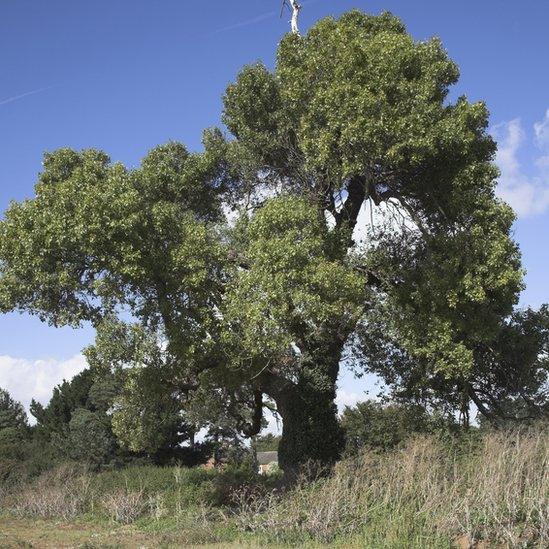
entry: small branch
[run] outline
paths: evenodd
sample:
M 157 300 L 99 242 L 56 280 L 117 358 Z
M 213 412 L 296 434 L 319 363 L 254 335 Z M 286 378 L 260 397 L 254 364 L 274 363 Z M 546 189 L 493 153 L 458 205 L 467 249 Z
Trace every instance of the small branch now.
M 241 430 L 243 434 L 247 437 L 251 437 L 257 435 L 261 431 L 263 415 L 263 400 L 261 391 L 254 391 L 254 404 L 252 416 L 250 423 L 245 423 L 241 425 Z

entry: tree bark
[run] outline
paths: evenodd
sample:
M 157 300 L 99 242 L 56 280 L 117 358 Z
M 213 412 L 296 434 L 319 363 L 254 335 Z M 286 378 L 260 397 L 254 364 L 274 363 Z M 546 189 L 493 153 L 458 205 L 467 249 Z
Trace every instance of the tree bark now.
M 340 457 L 344 446 L 344 439 L 337 415 L 337 407 L 335 403 L 336 385 L 343 342 L 338 338 L 325 338 L 326 343 L 319 344 L 304 358 L 298 377 L 293 381 L 271 372 L 266 374 L 262 380 L 263 390 L 276 402 L 277 410 L 283 421 L 283 430 L 279 448 L 278 460 L 286 479 L 291 482 L 312 466 L 317 471 L 328 471 Z

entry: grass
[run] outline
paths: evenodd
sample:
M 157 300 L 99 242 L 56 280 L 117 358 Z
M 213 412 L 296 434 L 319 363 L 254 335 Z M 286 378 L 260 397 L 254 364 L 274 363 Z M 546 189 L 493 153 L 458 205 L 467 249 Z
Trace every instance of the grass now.
M 253 540 L 247 541 L 232 542 L 226 539 L 217 542 L 211 535 L 205 537 L 186 531 L 179 531 L 171 524 L 164 528 L 152 529 L 138 524 L 123 526 L 111 523 L 95 522 L 87 520 L 75 520 L 69 522 L 0 516 L 0 548 L 26 548 L 55 549 L 68 548 L 93 549 L 117 549 L 121 548 L 164 549 L 187 547 L 214 548 L 259 547 Z M 268 548 L 277 549 L 277 545 L 261 545 Z
M 458 538 L 469 540 L 470 544 L 487 542 L 505 547 L 549 547 L 549 433 L 547 426 L 535 428 L 484 434 L 473 446 L 472 441 L 464 441 L 462 446 L 443 443 L 431 437 L 417 438 L 398 451 L 387 454 L 365 454 L 358 460 L 341 462 L 330 478 L 302 484 L 285 497 L 252 501 L 239 518 L 250 530 L 276 541 L 297 544 L 311 539 L 333 544 L 343 539 L 350 547 L 351 540 L 364 547 L 451 547 Z
M 138 467 L 92 474 L 70 467 L 57 469 L 7 495 L 1 504 L 5 519 L 0 521 L 0 547 L 179 547 L 183 546 L 260 547 L 302 546 L 306 547 L 429 548 L 464 547 L 519 547 L 544 548 L 549 546 L 549 431 L 546 425 L 510 431 L 489 432 L 477 437 L 455 440 L 451 443 L 432 437 L 414 439 L 398 450 L 388 453 L 367 452 L 359 458 L 340 462 L 331 476 L 311 480 L 310 475 L 291 490 L 277 490 L 268 482 L 241 471 L 216 472 L 197 469 Z

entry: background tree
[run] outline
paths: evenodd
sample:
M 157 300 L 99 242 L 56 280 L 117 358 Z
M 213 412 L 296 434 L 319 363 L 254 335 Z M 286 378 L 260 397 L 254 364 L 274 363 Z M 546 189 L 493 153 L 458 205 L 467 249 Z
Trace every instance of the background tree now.
M 256 452 L 273 451 L 277 451 L 279 446 L 281 436 L 275 435 L 271 433 L 266 434 L 261 436 L 254 437 L 252 444 L 253 447 Z
M 290 477 L 307 459 L 333 464 L 344 448 L 334 400 L 341 358 L 370 311 L 384 309 L 392 316 L 391 328 L 401 348 L 430 371 L 445 377 L 464 375 L 473 368 L 475 349 L 497 338 L 503 318 L 509 315 L 522 283 L 518 251 L 509 236 L 513 213 L 493 196 L 497 172 L 491 162 L 496 146 L 486 132 L 488 115 L 484 104 L 448 100 L 449 87 L 457 81 L 458 71 L 436 39 L 415 43 L 398 19 L 389 14 L 373 17 L 356 11 L 320 21 L 304 36 L 292 33 L 282 40 L 273 73 L 260 64 L 245 68 L 225 94 L 223 120 L 235 139 L 225 140 L 217 130 L 205 133 L 203 153 L 192 154 L 175 142 L 151 150 L 138 169 L 129 170 L 95 150 L 77 152 L 65 149 L 46 155 L 35 198 L 10 207 L 0 225 L 0 310 L 24 309 L 55 325 L 91 321 L 97 328 L 114 316 L 132 318 L 161 359 L 152 361 L 137 348 L 119 360 L 149 379 L 161 380 L 162 391 L 186 409 L 197 398 L 233 416 L 240 431 L 250 437 L 260 431 L 264 407 L 274 402 L 284 424 L 278 460 Z M 355 229 L 364 223 L 359 215 L 368 203 L 385 217 L 395 216 L 389 230 L 373 232 L 361 245 Z M 230 223 L 225 214 L 230 207 L 236 208 L 236 221 Z
M 75 376 L 69 381 L 64 380 L 61 384 L 54 388 L 52 396 L 48 404 L 44 406 L 33 399 L 30 408 L 31 414 L 36 418 L 35 436 L 46 443 L 51 442 L 53 438 L 64 438 L 67 434 L 68 427 L 74 412 L 78 409 L 85 409 L 88 404 L 90 390 L 94 383 L 92 370 L 86 369 Z
M 29 429 L 26 412 L 21 404 L 13 399 L 8 392 L 0 388 L 0 459 L 21 457 L 22 445 L 29 437 Z
M 38 422 L 33 429 L 33 436 L 42 448 L 49 446 L 58 459 L 69 459 L 86 462 L 98 467 L 114 460 L 120 456 L 119 446 L 112 430 L 109 411 L 113 404 L 114 399 L 120 390 L 120 383 L 112 376 L 97 377 L 96 373 L 89 368 L 76 375 L 71 381 L 65 381 L 54 389 L 50 402 L 45 407 L 33 400 L 31 404 L 31 412 Z
M 110 422 L 107 417 L 83 408 L 78 408 L 74 412 L 68 425 L 68 435 L 64 440 L 60 441 L 67 457 L 76 461 L 85 462 L 95 466 L 103 465 L 113 460 L 117 444 L 111 428 Z
M 394 448 L 410 437 L 416 434 L 427 434 L 451 425 L 451 420 L 429 414 L 423 406 L 411 404 L 382 403 L 378 401 L 370 400 L 358 403 L 355 407 L 346 406 L 341 417 L 341 423 L 345 433 L 347 454 L 356 455 L 365 449 L 378 450 L 388 450 Z

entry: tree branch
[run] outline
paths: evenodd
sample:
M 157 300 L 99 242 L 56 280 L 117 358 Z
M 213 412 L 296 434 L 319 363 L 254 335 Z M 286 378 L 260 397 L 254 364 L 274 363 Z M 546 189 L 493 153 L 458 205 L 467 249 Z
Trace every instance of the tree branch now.
M 240 429 L 245 437 L 251 437 L 257 435 L 261 431 L 263 415 L 263 392 L 257 389 L 254 393 L 254 406 L 253 411 L 252 418 L 251 422 L 247 422 L 240 426 Z

